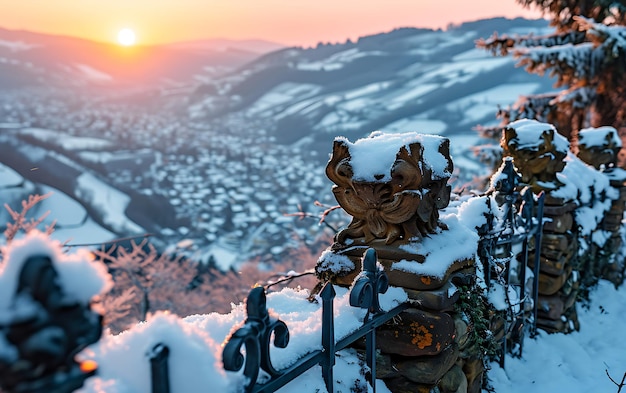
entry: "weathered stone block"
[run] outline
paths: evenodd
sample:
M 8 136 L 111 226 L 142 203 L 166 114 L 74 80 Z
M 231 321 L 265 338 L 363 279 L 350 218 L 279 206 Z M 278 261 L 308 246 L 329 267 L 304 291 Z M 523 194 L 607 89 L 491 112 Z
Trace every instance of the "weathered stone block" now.
M 542 318 L 537 318 L 537 326 L 549 333 L 568 333 L 579 329 L 580 327 L 578 320 L 577 312 L 575 307 L 576 306 L 572 307 L 564 313 L 559 320 L 554 320 Z
M 434 385 L 424 385 L 418 384 L 405 378 L 401 376 L 385 380 L 385 384 L 390 391 L 394 393 L 434 393 L 436 386 Z
M 550 202 L 554 202 L 556 198 L 547 195 L 544 207 L 544 215 L 552 217 L 561 215 L 570 212 L 574 211 L 578 205 L 576 203 L 571 201 L 566 203 L 558 204 L 560 203 L 547 203 Z M 557 200 L 563 201 L 561 198 Z
M 435 356 L 424 356 L 407 359 L 396 362 L 396 367 L 401 375 L 414 382 L 422 384 L 435 384 L 447 373 L 457 360 L 459 353 L 456 345 L 452 344 L 442 350 L 442 352 Z
M 504 318 L 500 315 L 495 315 L 490 321 L 489 329 L 493 334 L 494 338 L 496 341 L 500 341 L 504 336 L 505 332 L 505 322 Z
M 571 230 L 573 226 L 574 221 L 572 213 L 566 213 L 556 216 L 552 216 L 544 215 L 544 231 L 549 232 L 560 233 L 564 233 Z
M 462 369 L 459 365 L 454 365 L 442 378 L 439 384 L 442 393 L 463 393 L 467 392 L 467 379 Z
M 420 275 L 391 268 L 395 262 L 402 260 L 416 260 L 414 263 L 419 264 L 418 258 L 423 256 L 413 254 L 398 252 L 397 248 L 393 259 L 389 259 L 385 258 L 385 253 L 380 251 L 378 246 L 376 246 L 378 261 L 384 268 L 389 280 L 389 284 L 393 286 L 422 291 L 432 291 L 443 287 L 450 279 L 451 275 L 463 269 L 473 266 L 473 259 L 470 258 L 456 261 L 452 263 L 441 277 L 430 275 Z M 339 252 L 340 254 L 348 256 L 355 266 L 355 268 L 352 272 L 342 276 L 335 277 L 332 281 L 336 285 L 350 286 L 361 270 L 361 261 L 365 248 L 358 247 Z
M 548 258 L 556 260 L 564 256 L 568 257 L 574 254 L 577 249 L 577 243 L 575 238 L 569 233 L 560 234 L 550 233 L 544 233 L 542 236 L 540 254 Z M 531 244 L 531 250 L 537 249 L 534 246 L 534 238 Z
M 477 378 L 470 382 L 468 380 L 468 384 L 467 393 L 481 393 L 482 391 L 482 381 L 484 373 L 481 373 L 480 375 L 476 377 Z
M 540 272 L 545 273 L 556 276 L 562 274 L 567 263 L 569 259 L 563 256 L 555 260 L 547 257 L 543 255 L 540 255 Z M 528 264 L 531 268 L 534 267 L 535 254 L 534 252 L 529 254 Z
M 400 375 L 390 355 L 377 352 L 376 357 L 376 379 L 387 379 L 391 378 L 396 377 Z M 364 354 L 364 351 L 360 352 Z
M 463 370 L 466 376 L 468 383 L 468 393 L 480 393 L 482 386 L 482 380 L 484 369 L 483 360 L 480 358 L 476 359 L 468 359 L 464 362 L 463 366 Z
M 571 266 L 567 266 L 563 273 L 557 276 L 553 276 L 548 274 L 540 274 L 539 279 L 539 286 L 538 290 L 540 295 L 554 295 L 564 284 L 571 273 L 572 269 Z
M 430 291 L 421 291 L 409 289 L 404 289 L 408 296 L 411 303 L 418 305 L 420 308 L 438 311 L 447 311 L 452 310 L 454 305 L 459 298 L 460 294 L 451 281 L 447 281 L 441 288 Z
M 419 356 L 436 355 L 452 343 L 455 335 L 455 326 L 452 317 L 446 313 L 433 313 L 416 309 L 408 309 L 400 314 L 401 323 L 385 324 L 376 330 L 378 346 L 385 353 L 396 354 L 404 356 Z
M 454 318 L 455 328 L 455 341 L 461 350 L 465 348 L 469 341 L 470 333 L 469 325 L 459 316 Z
M 567 199 L 553 196 L 549 191 L 545 196 L 544 203 L 544 214 L 552 214 L 556 211 L 552 209 L 572 209 L 567 211 L 572 211 L 578 206 L 575 202 L 570 199 Z M 562 210 L 556 210 L 558 213 L 554 213 L 556 215 Z
M 575 302 L 577 293 L 573 291 L 567 296 L 561 296 L 557 295 L 549 296 L 539 296 L 538 303 L 538 317 L 546 319 L 556 320 L 560 320 L 565 311 L 571 307 Z

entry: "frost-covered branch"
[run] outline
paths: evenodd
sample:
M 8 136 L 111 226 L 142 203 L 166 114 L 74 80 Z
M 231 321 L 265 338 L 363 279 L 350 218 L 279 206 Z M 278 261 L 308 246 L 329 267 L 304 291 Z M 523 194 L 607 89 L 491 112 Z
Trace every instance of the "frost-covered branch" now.
M 19 212 L 12 209 L 8 204 L 3 204 L 14 222 L 6 224 L 6 229 L 4 233 L 6 243 L 10 243 L 21 230 L 28 233 L 35 229 L 46 219 L 50 212 L 48 211 L 37 218 L 31 218 L 29 219 L 26 217 L 29 211 L 36 205 L 45 199 L 52 195 L 52 193 L 48 193 L 43 195 L 30 195 L 27 200 L 21 202 L 22 209 Z M 55 220 L 45 228 L 45 234 L 51 234 L 54 230 Z

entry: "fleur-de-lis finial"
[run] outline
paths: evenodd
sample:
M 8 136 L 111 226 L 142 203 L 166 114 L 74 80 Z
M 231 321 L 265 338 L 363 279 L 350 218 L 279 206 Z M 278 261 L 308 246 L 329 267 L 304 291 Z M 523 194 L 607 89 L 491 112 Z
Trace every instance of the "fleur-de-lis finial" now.
M 280 374 L 272 365 L 270 357 L 270 343 L 273 332 L 274 336 L 274 347 L 285 348 L 289 341 L 289 330 L 283 321 L 270 317 L 267 308 L 265 291 L 263 287 L 257 287 L 252 289 L 247 299 L 246 306 L 248 316 L 243 326 L 236 330 L 228 340 L 224 348 L 222 356 L 224 368 L 230 371 L 239 371 L 243 366 L 246 379 L 245 390 L 250 391 L 257 381 L 260 368 L 273 377 Z M 245 347 L 246 354 L 245 359 L 241 352 L 242 347 Z
M 350 306 L 367 309 L 369 313 L 375 314 L 381 312 L 378 295 L 386 292 L 389 286 L 388 279 L 384 271 L 379 270 L 377 264 L 377 255 L 375 249 L 369 248 L 364 255 L 362 262 L 362 271 L 356 280 L 350 293 Z

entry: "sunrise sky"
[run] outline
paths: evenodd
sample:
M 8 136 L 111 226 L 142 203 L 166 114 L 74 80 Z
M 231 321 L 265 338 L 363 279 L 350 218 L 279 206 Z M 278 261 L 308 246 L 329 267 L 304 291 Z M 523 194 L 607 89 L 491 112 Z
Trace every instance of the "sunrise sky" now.
M 497 16 L 536 18 L 542 16 L 537 12 L 524 9 L 513 0 L 265 0 L 0 0 L 0 27 L 80 37 L 98 41 L 115 42 L 118 32 L 124 28 L 131 28 L 136 34 L 137 43 L 146 45 L 207 38 L 264 39 L 288 45 L 312 46 L 319 42 L 343 42 L 348 38 L 355 39 L 361 36 L 390 30 L 396 27 L 415 26 L 419 27 L 444 28 L 449 24 Z

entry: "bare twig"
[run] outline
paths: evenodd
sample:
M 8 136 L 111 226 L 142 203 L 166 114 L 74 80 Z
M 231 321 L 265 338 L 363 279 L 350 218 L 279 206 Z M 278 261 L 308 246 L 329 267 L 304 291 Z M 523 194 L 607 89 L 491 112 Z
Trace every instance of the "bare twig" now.
M 105 242 L 93 243 L 71 244 L 66 244 L 63 246 L 69 248 L 76 247 L 102 246 L 109 244 L 115 244 L 124 241 L 139 239 L 146 239 L 155 235 L 150 233 L 146 233 L 141 235 L 118 238 Z
M 323 224 L 330 229 L 335 233 L 339 232 L 335 228 L 326 221 L 326 217 L 334 210 L 340 209 L 340 205 L 331 206 L 325 205 L 318 201 L 314 201 L 314 205 L 320 207 L 324 207 L 325 209 L 321 214 L 317 215 L 309 212 L 305 212 L 300 204 L 298 206 L 298 212 L 294 213 L 285 213 L 284 216 L 289 216 L 298 217 L 301 221 L 305 218 L 319 218 L 318 224 L 321 225 Z
M 315 273 L 314 269 L 310 269 L 308 270 L 300 273 L 288 274 L 284 274 L 282 278 L 276 281 L 272 282 L 267 281 L 269 282 L 263 286 L 266 290 L 271 287 L 275 285 L 295 279 L 301 277 L 315 274 Z M 275 275 L 269 278 L 275 277 L 280 275 Z
M 605 369 L 607 376 L 611 381 L 613 383 L 618 387 L 617 393 L 620 393 L 623 387 L 626 386 L 626 371 L 624 374 L 620 383 L 617 383 L 610 375 L 608 371 L 608 369 Z

